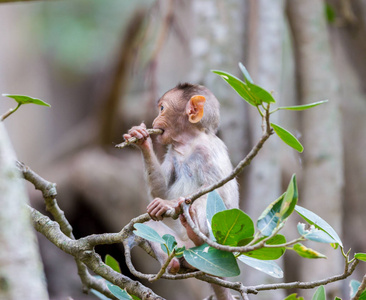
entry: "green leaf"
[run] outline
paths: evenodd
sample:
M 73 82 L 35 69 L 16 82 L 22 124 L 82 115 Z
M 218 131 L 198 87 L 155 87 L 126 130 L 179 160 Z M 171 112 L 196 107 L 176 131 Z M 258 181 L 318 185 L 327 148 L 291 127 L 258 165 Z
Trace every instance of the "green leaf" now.
M 343 300 L 341 298 L 337 297 L 335 297 L 335 300 Z
M 239 63 L 239 67 L 241 70 L 243 74 L 246 81 L 246 82 L 248 81 L 253 84 L 254 84 L 254 83 L 249 73 L 245 67 L 240 61 Z
M 263 102 L 270 103 L 274 103 L 276 102 L 273 97 L 272 94 L 261 87 L 252 83 L 248 82 L 247 83 L 248 89 L 248 93 L 250 93 L 255 100 L 256 103 L 260 103 L 261 104 Z
M 208 195 L 206 207 L 206 216 L 209 223 L 210 224 L 211 224 L 212 218 L 216 213 L 223 211 L 227 209 L 221 197 L 217 191 L 215 190 L 211 192 Z
M 354 257 L 359 260 L 364 261 L 366 262 L 366 253 L 356 253 Z
M 298 198 L 298 193 L 296 180 L 296 176 L 294 173 L 288 185 L 287 191 L 283 194 L 266 208 L 260 216 L 257 221 L 257 227 L 261 232 L 264 236 L 270 236 L 280 223 L 282 222 L 291 215 L 296 205 Z
M 266 274 L 276 278 L 283 278 L 283 272 L 282 270 L 275 262 L 266 260 L 260 260 L 242 255 L 238 257 L 240 261 L 249 266 Z
M 311 225 L 309 229 L 305 229 L 305 224 L 303 223 L 298 223 L 297 228 L 300 235 L 305 237 L 306 239 L 317 242 L 326 243 L 337 243 L 333 238 L 323 231 L 318 229 L 313 225 Z
M 165 241 L 155 230 L 145 224 L 137 223 L 133 225 L 137 230 L 134 231 L 134 234 L 143 238 L 150 241 L 155 242 L 162 244 L 165 244 Z
M 351 280 L 349 286 L 350 284 L 350 298 L 353 298 L 356 294 L 360 285 L 361 285 L 361 282 L 360 282 L 356 280 Z
M 277 110 L 290 110 L 299 111 L 306 110 L 311 108 L 322 104 L 328 102 L 328 100 L 324 100 L 320 101 L 308 104 L 295 106 L 279 107 L 278 106 Z
M 311 259 L 322 258 L 326 258 L 326 256 L 316 251 L 305 246 L 300 243 L 298 243 L 294 245 L 292 249 L 296 252 L 302 257 Z
M 289 217 L 292 213 L 293 212 L 298 200 L 298 192 L 297 187 L 296 176 L 297 175 L 293 174 L 288 186 L 288 187 L 285 193 L 284 199 L 283 199 L 280 211 L 280 214 L 283 220 Z
M 119 273 L 121 273 L 121 271 L 118 261 L 114 259 L 111 255 L 107 254 L 105 257 L 105 263 L 115 271 Z
M 260 105 L 263 102 L 270 103 L 274 103 L 275 101 L 271 94 L 260 86 L 254 84 L 248 72 L 242 64 L 238 64 L 244 75 L 246 82 L 242 81 L 236 77 L 226 72 L 215 70 L 211 71 L 221 76 L 240 96 L 251 105 L 256 106 Z
M 350 298 L 353 298 L 356 294 L 361 284 L 362 283 L 356 280 L 351 280 L 350 285 Z M 366 298 L 366 289 L 364 290 L 363 290 L 359 298 L 357 299 L 361 300 L 365 300 Z
M 326 295 L 324 286 L 319 286 L 314 294 L 312 298 L 312 300 L 326 300 Z
M 184 250 L 184 257 L 189 264 L 198 269 L 204 272 L 215 276 L 224 277 L 229 277 L 238 276 L 240 272 L 237 262 L 234 255 L 232 253 L 216 249 L 206 244 L 202 244 L 204 245 Z
M 178 258 L 182 257 L 184 252 L 186 249 L 186 248 L 184 245 L 183 247 L 177 248 L 176 249 L 176 257 Z
M 107 286 L 109 290 L 117 299 L 122 300 L 132 300 L 133 298 L 124 290 L 123 290 L 119 287 L 110 283 L 107 283 Z
M 304 219 L 310 224 L 315 226 L 317 228 L 322 230 L 332 237 L 342 248 L 343 246 L 342 242 L 340 239 L 337 233 L 336 232 L 327 222 L 317 215 L 309 210 L 297 205 L 295 207 L 296 212 Z
M 18 95 L 2 94 L 2 96 L 8 97 L 13 99 L 20 104 L 28 104 L 32 103 L 33 104 L 40 105 L 44 106 L 51 107 L 51 105 L 39 99 L 23 95 Z
M 90 290 L 92 294 L 93 294 L 97 297 L 102 300 L 110 300 L 110 298 L 105 296 L 96 290 L 92 289 Z
M 168 254 L 166 247 L 164 245 L 161 245 L 162 250 L 169 255 L 174 249 L 176 247 L 177 243 L 175 237 L 169 234 L 164 234 L 162 238 L 164 239 L 165 243 L 165 244 L 168 248 L 169 252 Z
M 280 214 L 279 214 L 282 204 L 282 202 L 285 196 L 285 193 L 284 193 L 267 207 L 260 216 L 257 221 L 257 228 L 262 232 L 260 233 L 266 236 L 270 236 L 273 232 L 281 220 Z
M 281 140 L 294 149 L 301 153 L 303 150 L 304 149 L 302 145 L 296 138 L 296 137 L 286 130 L 280 126 L 273 123 L 271 123 L 271 125 L 275 132 L 280 138 Z
M 330 22 L 330 24 L 335 22 L 336 18 L 336 14 L 334 9 L 333 6 L 332 6 L 328 3 L 326 3 L 325 6 L 325 12 L 326 18 L 328 22 L 329 24 Z
M 238 244 L 243 245 L 244 241 L 249 242 L 251 237 L 254 235 L 254 226 L 253 222 L 249 216 L 242 211 L 238 209 L 230 209 L 218 213 L 213 216 L 212 221 L 212 230 L 217 242 L 224 245 L 237 246 Z
M 215 190 L 208 194 L 208 196 L 206 204 L 206 217 L 208 221 L 208 226 L 210 238 L 211 240 L 216 241 L 216 240 L 213 234 L 211 226 L 212 218 L 216 213 L 223 211 L 227 209 L 221 197 L 218 192 Z
M 256 102 L 256 100 L 248 90 L 248 86 L 242 81 L 236 77 L 228 73 L 222 71 L 214 70 L 212 72 L 222 77 L 242 98 L 250 104 L 254 106 L 261 104 L 260 102 Z
M 286 249 L 285 247 L 273 248 L 266 248 L 264 247 L 253 251 L 242 253 L 244 255 L 254 258 L 262 260 L 275 260 L 279 258 L 285 253 Z M 282 235 L 275 235 L 275 236 L 269 239 L 266 243 L 268 245 L 278 245 L 286 243 L 286 238 Z M 258 241 L 259 242 L 262 240 Z
M 297 297 L 297 293 L 294 293 L 290 295 L 283 299 L 284 300 L 304 300 L 304 298 L 302 297 Z

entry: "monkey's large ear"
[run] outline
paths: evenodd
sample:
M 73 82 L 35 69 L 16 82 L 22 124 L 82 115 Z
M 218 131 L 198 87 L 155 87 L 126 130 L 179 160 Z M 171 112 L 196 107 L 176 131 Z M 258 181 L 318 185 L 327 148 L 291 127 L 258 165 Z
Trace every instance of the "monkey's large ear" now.
M 187 104 L 186 108 L 186 112 L 188 116 L 189 121 L 192 123 L 197 123 L 202 119 L 204 112 L 204 104 L 206 100 L 204 96 L 200 95 L 193 95 Z

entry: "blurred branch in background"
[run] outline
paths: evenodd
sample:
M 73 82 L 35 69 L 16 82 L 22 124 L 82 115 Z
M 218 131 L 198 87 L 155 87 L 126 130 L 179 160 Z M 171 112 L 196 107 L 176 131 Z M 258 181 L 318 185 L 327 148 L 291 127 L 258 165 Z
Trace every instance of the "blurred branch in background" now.
M 146 29 L 146 12 L 142 10 L 137 10 L 130 19 L 124 38 L 118 51 L 118 58 L 116 59 L 114 75 L 108 82 L 110 86 L 106 99 L 103 102 L 102 108 L 100 109 L 101 119 L 100 125 L 99 140 L 102 146 L 106 147 L 110 147 L 111 143 L 116 140 L 117 136 L 122 132 L 126 132 L 129 125 L 125 123 L 125 117 L 119 113 L 119 107 L 123 107 L 124 98 L 129 84 L 129 75 L 132 71 L 132 67 L 136 57 L 137 48 L 140 48 L 142 31 Z M 126 115 L 126 110 L 122 110 Z

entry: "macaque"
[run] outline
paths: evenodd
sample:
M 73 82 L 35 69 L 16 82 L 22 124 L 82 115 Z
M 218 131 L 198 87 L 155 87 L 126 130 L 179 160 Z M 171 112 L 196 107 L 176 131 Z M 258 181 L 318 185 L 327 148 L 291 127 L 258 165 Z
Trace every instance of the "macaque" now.
M 142 151 L 150 193 L 153 199 L 147 207 L 147 211 L 152 219 L 147 225 L 152 226 L 160 235 L 169 234 L 174 235 L 180 248 L 184 245 L 188 248 L 200 245 L 204 242 L 194 233 L 182 215 L 176 220 L 164 217 L 165 212 L 172 209 L 179 213 L 181 202 L 187 197 L 202 188 L 217 182 L 228 175 L 232 169 L 226 146 L 216 135 L 219 123 L 219 103 L 215 96 L 204 86 L 185 83 L 178 85 L 164 94 L 158 101 L 159 114 L 153 122 L 153 128 L 163 130 L 162 134 L 157 137 L 157 142 L 167 146 L 167 150 L 164 160 L 160 163 L 153 149 L 152 141 L 143 123 L 139 126 L 132 127 L 124 136 L 126 140 L 132 137 L 137 137 L 136 146 Z M 208 228 L 206 216 L 206 208 L 207 194 L 194 201 L 190 208 L 190 214 L 198 229 L 208 236 Z M 237 182 L 232 180 L 217 190 L 228 209 L 237 208 L 239 199 Z M 170 263 L 167 269 L 168 272 L 174 274 L 178 272 L 181 266 L 190 267 L 183 259 L 174 258 Z M 228 290 L 213 284 L 217 299 L 229 300 L 233 299 Z M 150 243 L 158 260 L 162 264 L 166 261 L 167 255 L 158 244 Z

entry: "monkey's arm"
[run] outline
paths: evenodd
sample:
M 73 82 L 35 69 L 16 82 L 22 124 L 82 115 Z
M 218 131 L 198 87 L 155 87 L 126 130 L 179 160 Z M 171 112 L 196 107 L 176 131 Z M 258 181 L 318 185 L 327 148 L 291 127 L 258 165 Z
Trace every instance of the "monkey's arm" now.
M 164 173 L 160 163 L 154 151 L 152 141 L 146 129 L 146 125 L 142 122 L 139 126 L 135 126 L 130 129 L 128 133 L 124 135 L 125 141 L 132 137 L 139 139 L 135 144 L 141 151 L 143 155 L 144 161 L 147 180 L 151 195 L 154 198 L 158 197 L 165 198 L 167 191 L 167 185 L 165 173 Z
M 147 180 L 151 196 L 154 198 L 160 197 L 161 198 L 165 198 L 167 193 L 167 182 L 165 174 L 158 160 L 154 151 L 153 150 L 149 151 L 145 150 L 147 151 L 142 151 L 144 160 Z

